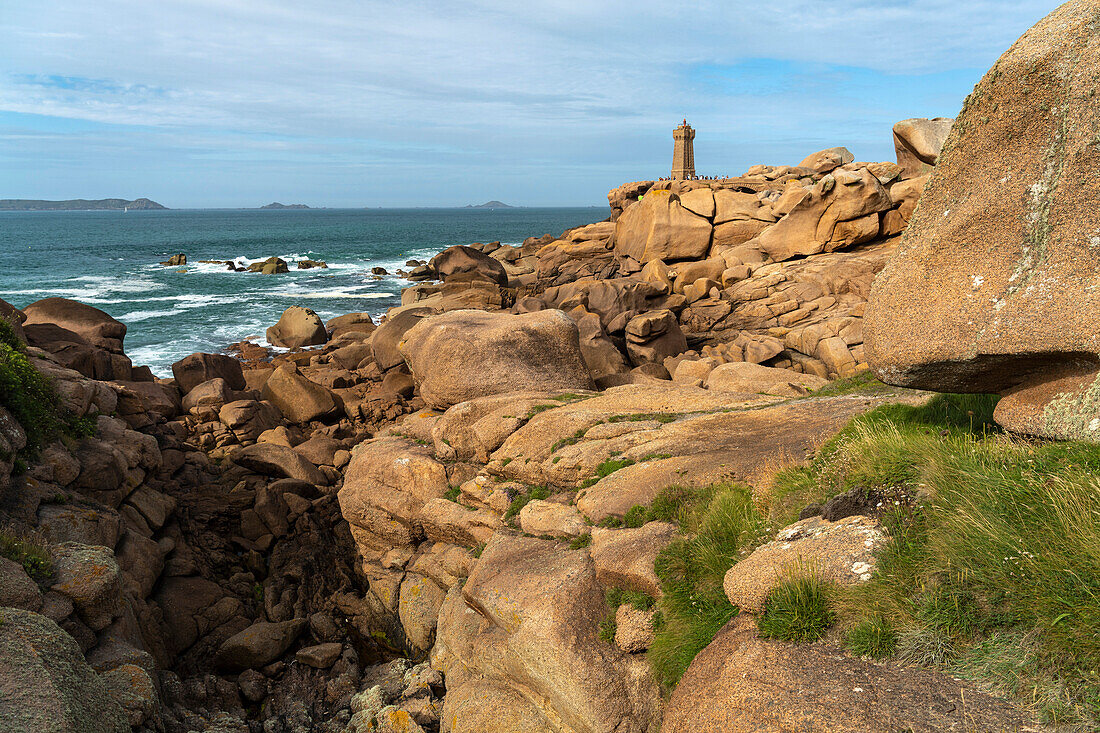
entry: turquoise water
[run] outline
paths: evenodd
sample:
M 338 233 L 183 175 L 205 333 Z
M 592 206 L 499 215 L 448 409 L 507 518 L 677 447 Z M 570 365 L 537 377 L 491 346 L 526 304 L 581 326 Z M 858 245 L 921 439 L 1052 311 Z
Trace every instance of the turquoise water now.
M 0 297 L 20 308 L 43 297 L 60 296 L 91 304 L 127 324 L 126 351 L 136 364 L 149 364 L 158 375 L 168 375 L 170 363 L 193 351 L 218 351 L 248 336 L 263 344 L 265 331 L 290 304 L 313 308 L 323 318 L 362 310 L 377 316 L 400 302 L 400 289 L 410 284 L 393 274 L 407 259 L 426 259 L 447 246 L 498 240 L 507 244 L 603 219 L 607 208 L 590 208 L 323 210 L 260 211 L 250 210 L 186 210 L 119 212 L 0 212 Z M 290 273 L 271 276 L 227 271 L 221 264 L 197 264 L 201 259 L 254 260 L 279 255 L 291 265 Z M 302 258 L 325 260 L 330 269 L 295 270 L 293 263 Z M 157 263 L 180 251 L 189 257 L 185 268 L 163 267 Z M 377 281 L 369 271 L 380 265 L 392 274 Z

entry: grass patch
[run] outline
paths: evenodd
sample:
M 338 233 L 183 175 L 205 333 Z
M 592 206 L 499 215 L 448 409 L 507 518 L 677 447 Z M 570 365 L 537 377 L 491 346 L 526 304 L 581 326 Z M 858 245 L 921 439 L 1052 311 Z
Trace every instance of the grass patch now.
M 31 363 L 23 351 L 23 345 L 12 335 L 10 340 L 16 342 L 14 346 L 5 338 L 0 338 L 0 403 L 23 428 L 26 434 L 27 444 L 16 456 L 26 461 L 34 458 L 43 446 L 65 430 L 71 421 L 66 419 L 55 391 L 49 379 L 40 373 Z
M 515 497 L 511 503 L 503 518 L 505 522 L 508 522 L 518 515 L 523 508 L 532 500 L 546 500 L 551 494 L 550 489 L 545 486 L 537 486 L 535 487 L 530 487 L 528 491 Z
M 613 610 L 617 610 L 621 605 L 625 604 L 629 605 L 637 610 L 644 611 L 651 610 L 657 601 L 647 594 L 642 592 L 618 588 L 609 588 L 606 593 L 606 599 L 608 604 Z
M 569 546 L 571 550 L 576 550 L 585 548 L 591 545 L 592 538 L 590 532 L 577 537 L 570 541 Z
M 768 594 L 764 606 L 764 610 L 758 619 L 758 629 L 760 637 L 800 643 L 817 641 L 835 621 L 835 615 L 830 606 L 830 589 L 824 582 L 810 574 L 801 574 L 784 580 Z
M 853 652 L 878 658 L 893 656 L 912 662 L 941 666 L 1027 704 L 1044 722 L 1095 727 L 1100 723 L 1100 638 L 1095 621 L 1100 617 L 1100 446 L 1085 443 L 1026 440 L 1005 435 L 992 424 L 993 397 L 939 395 L 923 406 L 887 405 L 857 418 L 821 449 L 809 466 L 778 475 L 770 511 L 782 513 L 806 500 L 818 501 L 857 486 L 884 492 L 883 521 L 889 540 L 879 554 L 877 571 L 869 583 L 837 590 L 831 606 Z
M 681 416 L 677 413 L 637 413 L 631 414 L 614 415 L 608 418 L 607 423 L 656 421 L 663 424 L 671 423 Z
M 37 537 L 9 530 L 0 532 L 0 556 L 20 564 L 28 575 L 39 584 L 46 584 L 53 575 L 53 568 L 46 543 Z
M 604 478 L 621 469 L 634 464 L 635 460 L 629 459 L 612 458 L 603 462 L 596 467 L 596 474 L 598 478 Z
M 654 515 L 678 520 L 683 535 L 660 553 L 654 566 L 664 594 L 657 605 L 661 620 L 648 656 L 658 678 L 665 687 L 674 686 L 695 657 L 737 612 L 724 593 L 723 582 L 726 571 L 736 562 L 742 551 L 759 541 L 764 524 L 753 504 L 751 487 L 735 484 L 717 484 L 694 490 L 671 486 L 654 503 Z
M 816 391 L 811 392 L 807 397 L 829 397 L 853 394 L 870 394 L 891 393 L 899 391 L 899 388 L 884 384 L 869 369 L 852 376 L 835 380 Z
M 444 493 L 443 498 L 453 502 L 458 502 L 458 499 L 461 493 L 460 487 L 456 486 L 452 486 L 448 491 Z

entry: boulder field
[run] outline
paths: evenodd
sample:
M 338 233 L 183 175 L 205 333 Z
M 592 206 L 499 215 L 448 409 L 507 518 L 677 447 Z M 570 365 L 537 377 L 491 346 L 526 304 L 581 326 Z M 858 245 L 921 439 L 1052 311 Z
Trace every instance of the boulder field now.
M 736 179 L 631 182 L 609 192 L 610 218 L 552 236 L 450 247 L 427 262 L 412 262 L 401 304 L 379 318 L 356 312 L 324 322 L 307 308 L 291 307 L 267 334 L 279 352 L 242 341 L 230 353 L 185 355 L 162 380 L 124 356 L 125 325 L 89 306 L 54 298 L 18 309 L 0 300 L 1 357 L 49 378 L 64 425 L 51 433 L 21 423 L 11 395 L 0 395 L 0 696 L 0 730 L 278 733 L 396 731 L 439 733 L 874 730 L 1038 730 L 1018 708 L 936 671 L 858 660 L 829 640 L 806 646 L 758 638 L 755 617 L 791 565 L 808 561 L 828 581 L 851 586 L 870 579 L 888 532 L 860 492 L 839 495 L 787 527 L 769 526 L 723 568 L 721 601 L 735 616 L 696 657 L 673 690 L 663 687 L 646 654 L 662 627 L 651 606 L 664 589 L 658 557 L 686 537 L 675 512 L 653 513 L 670 492 L 700 493 L 717 486 L 742 486 L 755 507 L 768 508 L 777 472 L 804 463 L 855 416 L 887 403 L 920 403 L 928 395 L 896 389 L 830 393 L 830 383 L 875 369 L 886 381 L 908 386 L 1007 392 L 999 415 L 1009 427 L 1056 436 L 1089 417 L 1094 350 L 1085 321 L 1060 317 L 1065 300 L 1037 297 L 1050 286 L 1083 288 L 1092 271 L 1066 253 L 1085 233 L 1096 206 L 1074 219 L 1092 189 L 1055 185 L 1087 163 L 1082 118 L 1072 117 L 1080 77 L 1057 72 L 1084 60 L 1096 19 L 1092 4 L 1070 2 L 1022 39 L 978 88 L 953 129 L 950 120 L 905 120 L 893 129 L 898 162 L 858 162 L 844 147 L 817 151 L 796 165 L 755 166 Z M 1025 128 L 1021 111 L 1046 103 L 1050 118 Z M 1037 74 L 1030 96 L 1020 90 L 1028 73 Z M 1035 417 L 1052 409 L 1070 423 Z

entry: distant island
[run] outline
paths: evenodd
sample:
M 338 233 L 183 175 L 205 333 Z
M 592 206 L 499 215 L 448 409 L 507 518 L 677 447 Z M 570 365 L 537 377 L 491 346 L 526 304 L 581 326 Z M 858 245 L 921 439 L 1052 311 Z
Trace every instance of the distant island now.
M 277 202 L 273 202 L 271 203 L 260 207 L 260 209 L 270 210 L 275 209 L 309 209 L 309 206 L 302 204 L 295 204 L 287 205 Z
M 497 200 L 492 200 L 479 205 L 468 205 L 463 208 L 482 209 L 512 208 L 514 207 Z
M 128 200 L 117 198 L 90 200 L 81 199 L 56 201 L 42 200 L 10 199 L 0 199 L 0 211 L 76 211 L 99 210 L 166 210 L 166 207 L 147 198 L 140 198 L 133 200 Z

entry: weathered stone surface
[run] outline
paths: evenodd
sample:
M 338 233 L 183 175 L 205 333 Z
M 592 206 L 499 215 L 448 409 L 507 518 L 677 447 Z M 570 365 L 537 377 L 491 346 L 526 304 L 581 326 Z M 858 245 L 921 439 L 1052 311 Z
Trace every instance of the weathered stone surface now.
M 42 606 L 42 595 L 37 585 L 27 574 L 21 565 L 5 558 L 0 557 L 0 607 L 9 607 L 32 611 L 39 611 Z
M 431 649 L 435 639 L 437 620 L 446 592 L 430 579 L 414 573 L 407 573 L 401 583 L 398 610 L 398 615 L 407 640 L 413 649 L 424 654 Z
M 854 161 L 854 156 L 846 147 L 834 147 L 811 154 L 798 164 L 798 168 L 807 168 L 816 173 L 827 173 L 841 166 Z
M 214 658 L 214 663 L 219 669 L 229 672 L 237 672 L 247 669 L 258 669 L 280 658 L 294 642 L 304 629 L 307 622 L 304 618 L 281 622 L 257 622 L 226 640 L 218 650 Z
M 123 349 L 123 341 L 127 330 L 126 326 L 103 311 L 88 305 L 64 298 L 50 297 L 32 303 L 21 310 L 26 317 L 22 324 L 24 328 L 39 324 L 51 324 L 75 333 L 94 346 L 121 354 Z
M 654 569 L 654 563 L 658 554 L 679 535 L 675 525 L 662 522 L 650 522 L 639 528 L 617 529 L 593 528 L 590 552 L 598 579 L 604 585 L 642 592 L 656 598 L 661 596 L 660 583 Z
M 177 386 L 184 395 L 203 382 L 216 378 L 224 379 L 229 388 L 235 390 L 242 390 L 247 388 L 240 362 L 233 358 L 225 355 L 200 353 L 197 352 L 188 356 L 172 365 L 172 370 Z
M 104 683 L 86 663 L 77 643 L 53 621 L 32 612 L 10 608 L 0 608 L 0 730 L 16 732 L 53 733 L 129 733 L 131 728 L 121 708 L 111 697 Z
M 820 517 L 811 517 L 780 530 L 773 541 L 759 547 L 750 555 L 736 563 L 727 573 L 724 580 L 724 589 L 729 600 L 744 611 L 757 613 L 763 610 L 766 596 L 785 576 L 812 575 L 826 582 L 847 585 L 869 580 L 877 564 L 874 554 L 885 542 L 885 535 L 878 522 L 864 516 L 851 516 L 832 523 Z
M 296 652 L 295 659 L 300 663 L 318 669 L 326 669 L 331 667 L 340 656 L 343 646 L 340 642 L 329 642 L 321 644 L 302 648 Z
M 536 536 L 547 535 L 557 537 L 577 537 L 588 532 L 589 528 L 576 508 L 570 505 L 540 500 L 530 500 L 519 513 L 519 523 L 522 531 Z
M 643 264 L 655 259 L 667 262 L 689 259 L 700 259 L 705 257 L 711 245 L 711 224 L 707 219 L 696 214 L 681 205 L 679 197 L 668 190 L 657 190 L 646 193 L 641 200 L 627 208 L 617 220 L 614 238 L 616 254 L 631 258 Z
M 828 384 L 828 380 L 812 374 L 806 374 L 784 369 L 773 368 L 747 362 L 734 362 L 720 365 L 710 371 L 706 378 L 707 389 L 735 392 L 745 392 L 767 394 L 779 396 L 799 396 L 821 388 Z
M 263 475 L 298 479 L 317 485 L 327 485 L 329 482 L 324 473 L 293 449 L 280 445 L 268 443 L 259 443 L 237 450 L 232 457 L 235 463 Z
M 82 621 L 95 632 L 104 629 L 122 612 L 123 604 L 121 571 L 112 551 L 106 547 L 85 545 L 68 542 L 50 548 L 54 569 L 54 584 L 51 589 L 68 597 L 73 603 Z
M 296 365 L 288 363 L 279 366 L 269 378 L 264 386 L 262 393 L 264 398 L 274 404 L 287 419 L 296 423 L 304 423 L 331 415 L 339 409 L 338 403 L 333 394 L 329 389 L 306 378 L 300 374 Z
M 148 671 L 134 664 L 123 664 L 99 675 L 110 698 L 114 700 L 124 711 L 131 726 L 138 727 L 152 715 L 158 703 L 158 696 L 156 686 Z
M 508 275 L 500 261 L 467 246 L 457 245 L 445 249 L 430 260 L 429 265 L 443 282 L 468 282 L 478 280 L 486 280 L 503 286 L 508 284 Z
M 219 420 L 241 441 L 249 441 L 258 440 L 262 434 L 279 426 L 282 419 L 282 415 L 278 408 L 268 401 L 244 400 L 237 400 L 228 403 L 221 407 L 218 414 Z
M 325 343 L 328 339 L 328 333 L 325 325 L 317 314 L 311 309 L 298 306 L 291 306 L 283 312 L 278 322 L 266 331 L 267 340 L 274 346 L 290 348 L 316 345 Z
M 423 320 L 406 333 L 401 349 L 419 386 L 421 398 L 432 407 L 445 408 L 472 398 L 521 390 L 551 390 L 590 389 L 594 386 L 580 351 L 577 327 L 563 312 L 552 310 L 516 315 L 469 310 L 451 312 Z
M 654 618 L 655 610 L 640 610 L 628 604 L 621 604 L 616 612 L 616 625 L 615 642 L 617 646 L 625 652 L 633 654 L 646 650 L 652 643 L 655 637 Z
M 552 730 L 641 732 L 654 730 L 659 719 L 659 694 L 645 660 L 630 656 L 598 638 L 598 624 L 607 612 L 603 591 L 586 552 L 563 550 L 558 542 L 497 533 L 489 543 L 464 587 L 452 587 L 442 609 L 432 666 L 442 670 L 449 686 L 444 718 L 471 716 L 485 725 L 485 719 L 475 711 L 466 686 L 479 690 L 480 705 L 501 713 L 501 721 L 484 729 L 466 722 L 451 730 Z M 510 712 L 504 703 L 517 699 L 526 701 Z M 505 727 L 523 719 L 529 728 Z M 553 727 L 546 720 L 558 721 Z
M 1100 122 L 1096 105 L 1080 102 L 1094 94 L 1100 12 L 1094 3 L 1074 1 L 1062 5 L 1023 36 L 979 83 L 956 122 L 896 256 L 876 280 L 866 314 L 866 355 L 874 370 L 887 383 L 950 392 L 1013 392 L 998 418 L 1007 427 L 1050 437 L 1100 440 L 1100 329 L 1094 314 L 1100 313 L 1100 268 L 1091 252 L 1100 230 L 1100 180 L 1094 175 L 1099 159 L 1095 141 Z
M 901 120 L 893 126 L 893 137 L 898 165 L 902 170 L 902 178 L 915 178 L 931 172 L 948 137 L 954 120 L 951 118 L 917 119 Z
M 657 310 L 635 316 L 627 323 L 625 331 L 628 355 L 635 366 L 650 363 L 661 364 L 666 358 L 677 355 L 687 350 L 687 341 L 674 314 L 668 310 Z
M 1027 718 L 1009 705 L 939 673 L 893 663 L 879 664 L 848 656 L 842 649 L 826 644 L 791 644 L 760 639 L 751 617 L 744 614 L 733 619 L 693 661 L 668 702 L 661 730 L 665 733 L 718 730 L 730 733 L 800 733 L 804 731 L 827 731 L 839 733 L 865 733 L 869 731 L 911 731 L 915 733 L 982 731 L 1009 733 L 1030 730 Z

